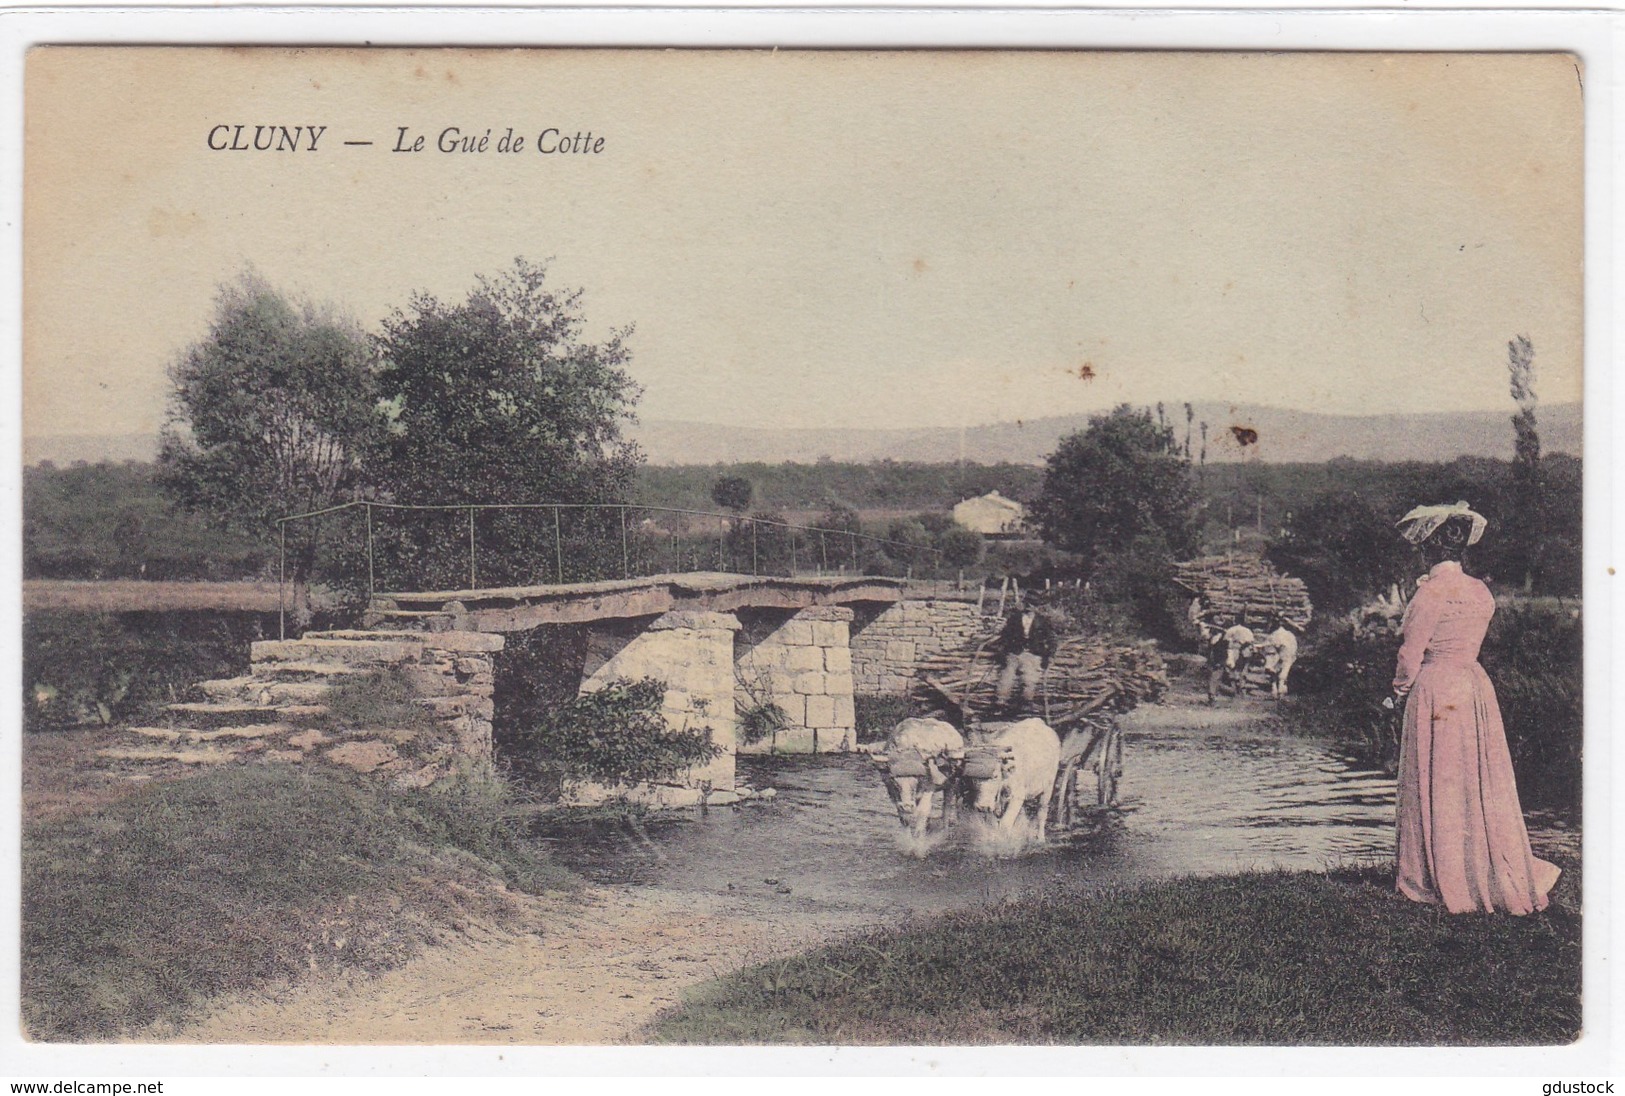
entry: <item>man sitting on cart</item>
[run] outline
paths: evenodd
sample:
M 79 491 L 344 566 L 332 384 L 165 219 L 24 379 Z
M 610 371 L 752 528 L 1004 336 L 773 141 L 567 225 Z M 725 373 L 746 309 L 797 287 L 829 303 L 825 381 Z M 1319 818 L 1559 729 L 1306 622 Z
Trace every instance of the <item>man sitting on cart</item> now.
M 997 706 L 1009 715 L 1031 710 L 1045 671 L 1058 646 L 1058 639 L 1053 626 L 1045 616 L 1028 607 L 1018 604 L 1008 617 L 1002 631 L 992 645 L 1001 658 L 1001 672 L 996 691 Z M 1011 703 L 1018 683 L 1021 691 L 1019 703 Z

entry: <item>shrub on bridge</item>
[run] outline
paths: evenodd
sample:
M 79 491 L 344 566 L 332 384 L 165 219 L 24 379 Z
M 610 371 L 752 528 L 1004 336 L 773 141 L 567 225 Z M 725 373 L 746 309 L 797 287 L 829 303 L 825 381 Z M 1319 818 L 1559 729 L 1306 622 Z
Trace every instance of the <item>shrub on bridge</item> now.
M 531 726 L 519 730 L 515 738 L 523 767 L 559 781 L 577 779 L 611 784 L 668 781 L 684 770 L 710 762 L 723 751 L 712 741 L 710 728 L 673 729 L 662 712 L 666 683 L 649 677 L 634 681 L 619 678 L 597 692 L 584 694 L 542 714 Z

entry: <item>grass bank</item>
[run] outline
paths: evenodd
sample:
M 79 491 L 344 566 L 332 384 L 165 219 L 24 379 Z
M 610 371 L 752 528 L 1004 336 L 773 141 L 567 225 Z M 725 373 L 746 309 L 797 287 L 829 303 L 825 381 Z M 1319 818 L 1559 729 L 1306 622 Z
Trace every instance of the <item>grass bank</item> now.
M 46 817 L 26 824 L 23 843 L 22 1009 L 25 1031 L 36 1040 L 73 1041 L 117 1038 L 158 1022 L 181 1022 L 210 998 L 335 969 L 381 970 L 400 964 L 426 945 L 472 921 L 518 927 L 524 912 L 514 893 L 570 889 L 576 879 L 519 836 L 500 785 L 472 780 L 436 792 L 394 793 L 369 780 L 315 768 L 253 765 L 145 787 L 98 810 Z
M 1580 1032 L 1580 919 L 1566 903 L 1534 918 L 1450 916 L 1395 895 L 1388 870 L 1323 873 L 1276 873 L 1174 880 L 1078 899 L 1031 898 L 863 935 L 787 960 L 760 965 L 705 985 L 653 1025 L 651 1037 L 662 1042 L 861 1044 L 1173 1044 L 1534 1045 L 1571 1042 Z

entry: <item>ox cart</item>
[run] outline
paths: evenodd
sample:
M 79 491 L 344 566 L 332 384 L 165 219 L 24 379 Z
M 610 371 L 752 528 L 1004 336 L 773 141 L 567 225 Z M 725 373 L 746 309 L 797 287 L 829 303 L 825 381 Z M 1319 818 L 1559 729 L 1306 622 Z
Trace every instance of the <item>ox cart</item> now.
M 875 759 L 887 770 L 888 787 L 896 800 L 897 773 L 933 772 L 942 795 L 944 818 L 950 816 L 963 787 L 970 787 L 1016 765 L 1015 748 L 1001 742 L 1005 733 L 1024 719 L 1038 718 L 1059 737 L 1059 753 L 1053 762 L 1053 786 L 1045 787 L 1040 800 L 1049 813 L 1038 821 L 1066 830 L 1116 804 L 1123 771 L 1122 733 L 1115 717 L 1142 702 L 1158 699 L 1168 686 L 1162 660 L 1152 645 L 1108 644 L 1088 636 L 1063 638 L 1043 672 L 1038 689 L 1025 712 L 1002 711 L 996 693 L 1000 662 L 989 638 L 971 649 L 927 659 L 919 668 L 911 694 L 914 707 L 964 731 L 962 745 L 946 745 L 930 760 L 914 749 L 898 749 Z
M 1172 581 L 1192 598 L 1187 615 L 1191 626 L 1204 643 L 1209 661 L 1222 660 L 1213 670 L 1210 693 L 1224 685 L 1235 695 L 1284 692 L 1284 677 L 1279 654 L 1272 660 L 1273 648 L 1282 646 L 1281 628 L 1292 633 L 1291 654 L 1284 662 L 1287 673 L 1296 654 L 1296 637 L 1305 633 L 1314 610 L 1304 581 L 1279 572 L 1264 559 L 1240 554 L 1205 557 L 1176 565 Z M 1241 628 L 1241 651 L 1230 651 L 1227 632 Z

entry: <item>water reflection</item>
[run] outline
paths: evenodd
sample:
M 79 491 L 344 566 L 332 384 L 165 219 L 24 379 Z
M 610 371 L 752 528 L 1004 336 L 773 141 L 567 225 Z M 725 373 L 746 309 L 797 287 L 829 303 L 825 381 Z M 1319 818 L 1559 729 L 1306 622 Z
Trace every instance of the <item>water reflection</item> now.
M 1020 856 L 989 856 L 973 825 L 961 825 L 936 838 L 927 856 L 910 856 L 888 800 L 871 764 L 861 757 L 740 759 L 740 780 L 754 787 L 776 787 L 777 799 L 733 809 L 653 815 L 639 821 L 539 826 L 536 834 L 564 862 L 599 882 L 658 885 L 679 890 L 766 896 L 799 907 L 902 915 L 982 903 L 1030 891 L 1083 891 L 1105 884 L 1174 875 L 1272 867 L 1319 868 L 1333 862 L 1392 856 L 1394 780 L 1341 759 L 1327 744 L 1293 737 L 1249 721 L 1233 720 L 1231 727 L 1180 727 L 1164 709 L 1148 709 L 1126 722 L 1122 811 Z

